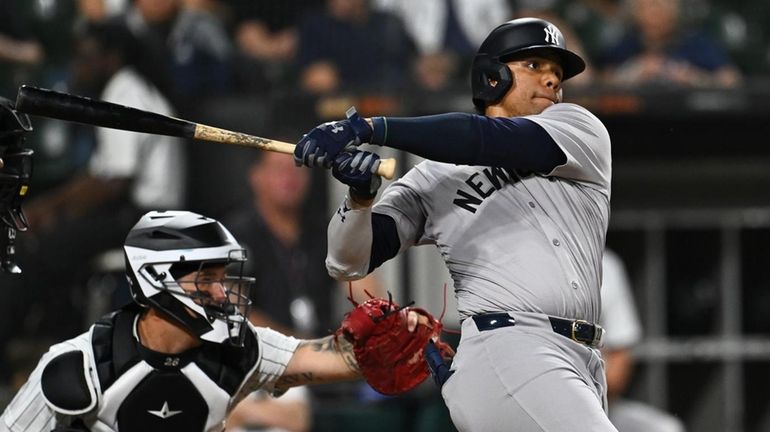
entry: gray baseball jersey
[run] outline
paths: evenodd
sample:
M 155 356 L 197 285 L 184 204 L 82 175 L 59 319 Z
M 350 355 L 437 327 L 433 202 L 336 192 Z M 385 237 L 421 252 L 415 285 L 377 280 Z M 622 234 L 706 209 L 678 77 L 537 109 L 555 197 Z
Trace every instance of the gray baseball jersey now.
M 547 175 L 513 172 L 500 168 L 456 165 L 426 161 L 418 165 L 385 191 L 372 211 L 389 215 L 396 221 L 402 250 L 414 245 L 436 244 L 452 275 L 461 317 L 496 311 L 529 311 L 596 322 L 600 315 L 599 293 L 602 255 L 609 215 L 610 175 L 610 142 L 606 130 L 597 118 L 579 106 L 565 103 L 556 105 L 538 115 L 528 117 L 546 130 L 567 155 L 567 163 Z
M 611 167 L 610 139 L 605 127 L 593 114 L 575 104 L 561 103 L 527 118 L 541 126 L 564 152 L 568 160 L 547 175 L 480 166 L 459 166 L 431 161 L 422 162 L 385 190 L 372 211 L 391 216 L 395 221 L 402 251 L 412 245 L 436 244 L 452 276 L 460 314 L 464 318 L 491 312 L 507 312 L 517 321 L 515 326 L 486 331 L 477 330 L 474 319 L 463 320 L 462 337 L 452 368 L 455 372 L 441 389 L 455 424 L 462 431 L 535 430 L 539 431 L 614 430 L 606 416 L 604 369 L 599 351 L 553 332 L 547 316 L 598 321 L 600 313 L 601 262 L 609 216 Z M 367 249 L 350 244 L 352 230 L 361 228 L 361 211 L 344 207 L 330 222 L 328 267 L 335 276 L 358 275 L 369 263 L 355 262 L 354 252 Z M 372 241 L 365 234 L 358 237 L 358 242 Z

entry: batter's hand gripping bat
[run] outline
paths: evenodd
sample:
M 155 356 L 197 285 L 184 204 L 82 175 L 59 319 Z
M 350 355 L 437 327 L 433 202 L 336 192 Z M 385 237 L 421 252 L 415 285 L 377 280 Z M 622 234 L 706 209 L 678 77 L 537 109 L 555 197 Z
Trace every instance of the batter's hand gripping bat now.
M 201 140 L 248 147 L 288 154 L 293 154 L 295 145 L 288 143 L 205 125 L 148 111 L 75 95 L 24 85 L 19 88 L 15 108 L 24 113 L 115 129 Z M 382 159 L 377 174 L 387 179 L 392 179 L 395 173 L 396 159 Z

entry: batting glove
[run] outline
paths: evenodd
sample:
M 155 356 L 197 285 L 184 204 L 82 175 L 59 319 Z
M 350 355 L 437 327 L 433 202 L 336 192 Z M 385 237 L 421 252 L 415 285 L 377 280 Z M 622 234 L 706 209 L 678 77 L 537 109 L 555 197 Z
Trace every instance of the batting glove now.
M 381 184 L 381 177 L 376 172 L 380 164 L 380 158 L 377 154 L 370 152 L 357 150 L 355 151 L 345 151 L 337 155 L 332 166 L 332 175 L 341 182 L 348 185 L 352 194 L 357 198 L 366 199 L 371 199 L 375 197 Z
M 351 149 L 363 143 L 368 142 L 372 135 L 372 129 L 366 121 L 358 114 L 353 106 L 347 112 L 347 120 L 326 123 L 314 128 L 299 141 L 294 150 L 294 161 L 297 166 L 305 165 L 309 167 L 320 166 L 327 168 L 331 167 L 337 155 L 344 149 Z

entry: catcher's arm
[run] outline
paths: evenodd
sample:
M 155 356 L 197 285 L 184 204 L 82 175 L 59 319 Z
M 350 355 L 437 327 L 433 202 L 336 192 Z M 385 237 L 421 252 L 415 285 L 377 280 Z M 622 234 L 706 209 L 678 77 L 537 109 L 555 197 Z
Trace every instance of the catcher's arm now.
M 352 380 L 360 377 L 361 373 L 354 355 L 352 346 L 347 340 L 332 335 L 319 339 L 302 341 L 294 353 L 283 374 L 277 381 L 275 385 L 277 390 L 282 390 L 290 387 L 308 384 L 317 384 L 341 381 Z
M 362 374 L 353 351 L 353 345 L 346 338 L 330 335 L 323 338 L 311 340 L 305 340 L 300 343 L 282 375 L 275 384 L 276 390 L 284 390 L 290 387 L 308 384 L 317 384 L 346 381 L 362 378 Z M 408 331 L 413 332 L 420 325 L 428 325 L 428 318 L 413 311 L 410 311 L 407 318 Z

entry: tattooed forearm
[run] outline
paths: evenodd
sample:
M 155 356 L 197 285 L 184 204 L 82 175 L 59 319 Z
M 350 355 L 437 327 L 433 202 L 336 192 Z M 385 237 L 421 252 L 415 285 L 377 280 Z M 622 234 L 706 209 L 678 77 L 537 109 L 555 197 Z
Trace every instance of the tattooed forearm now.
M 315 381 L 313 373 L 309 372 L 305 373 L 298 374 L 292 375 L 283 375 L 276 383 L 276 388 L 284 389 L 287 388 L 307 384 L 311 384 Z
M 339 352 L 349 369 L 360 375 L 361 371 L 354 353 L 352 343 L 344 337 L 341 336 L 334 339 L 338 348 Z
M 295 356 L 299 355 L 313 366 L 301 367 L 302 371 L 294 373 L 285 373 L 276 383 L 276 387 L 280 389 L 307 384 L 316 384 L 353 379 L 362 375 L 355 357 L 352 344 L 342 336 L 338 337 L 331 335 L 320 339 L 302 341 L 296 351 Z
M 315 351 L 320 352 L 333 352 L 337 351 L 335 344 L 335 335 L 331 335 L 326 337 L 319 339 L 310 340 L 301 342 L 300 346 L 304 345 L 308 346 Z
M 349 369 L 354 372 L 359 373 L 361 372 L 354 354 L 352 344 L 345 337 L 340 336 L 331 335 L 320 339 L 305 342 L 315 351 L 322 352 L 326 351 L 338 353 Z

